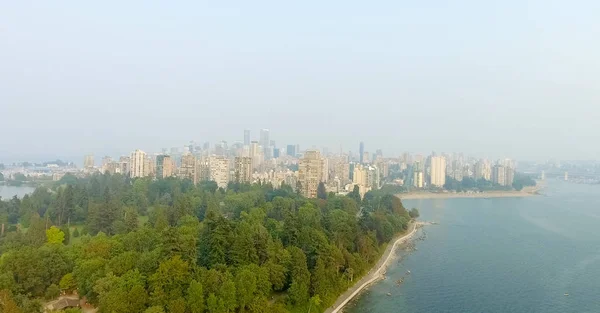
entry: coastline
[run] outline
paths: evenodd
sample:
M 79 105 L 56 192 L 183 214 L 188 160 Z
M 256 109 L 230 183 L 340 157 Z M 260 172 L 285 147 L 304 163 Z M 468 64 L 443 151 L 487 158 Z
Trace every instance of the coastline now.
M 431 199 L 440 199 L 463 198 L 509 198 L 528 197 L 538 195 L 537 191 L 487 191 L 489 192 L 469 193 L 449 193 L 451 192 L 444 193 L 422 192 L 415 192 L 401 193 L 395 195 L 403 200 Z
M 393 239 L 393 242 L 388 243 L 385 251 L 376 264 L 370 271 L 345 292 L 339 296 L 335 303 L 324 312 L 327 313 L 335 313 L 342 312 L 344 306 L 359 294 L 360 292 L 373 283 L 384 278 L 385 272 L 389 263 L 391 260 L 398 245 L 403 243 L 414 235 L 418 229 L 418 226 L 422 224 L 413 220 L 408 227 L 410 231 L 399 235 Z

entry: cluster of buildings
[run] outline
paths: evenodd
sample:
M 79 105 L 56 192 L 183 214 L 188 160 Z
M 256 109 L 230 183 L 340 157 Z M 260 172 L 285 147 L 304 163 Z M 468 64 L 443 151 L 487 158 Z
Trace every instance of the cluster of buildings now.
M 198 146 L 192 142 L 181 149 L 171 148 L 169 154 L 165 148 L 161 153 L 150 154 L 140 150 L 135 150 L 129 155 L 114 159 L 108 156 L 102 158 L 101 167 L 96 167 L 93 154 L 84 157 L 84 173 L 97 172 L 128 175 L 133 178 L 142 177 L 164 178 L 173 177 L 189 179 L 195 183 L 203 181 L 215 181 L 220 188 L 226 188 L 230 182 L 239 183 L 252 183 L 256 182 L 271 183 L 276 189 L 283 183 L 291 186 L 306 197 L 316 197 L 319 184 L 323 183 L 327 192 L 344 193 L 351 192 L 357 185 L 362 196 L 370 190 L 380 188 L 382 182 L 389 174 L 389 160 L 384 159 L 380 149 L 370 159 L 368 152 L 364 152 L 364 143 L 360 146 L 361 153 L 356 157 L 351 154 L 329 154 L 327 150 L 309 149 L 301 151 L 299 146 L 294 144 L 287 145 L 285 150 L 279 149 L 269 137 L 269 130 L 264 129 L 260 131 L 260 141 L 251 140 L 249 129 L 244 131 L 244 141 L 230 146 L 224 141 L 217 144 L 211 149 L 209 144 Z
M 465 178 L 470 178 L 478 181 L 483 179 L 499 186 L 510 186 L 513 184 L 515 172 L 515 165 L 513 161 L 509 159 L 505 159 L 499 160 L 493 163 L 486 159 L 465 158 L 462 154 L 446 154 L 438 155 L 434 153 L 427 157 L 405 153 L 401 158 L 400 163 L 400 168 L 407 170 L 408 174 L 406 178 L 410 186 L 417 188 L 435 187 L 441 188 L 445 185 L 448 178 L 461 182 Z
M 383 183 L 401 185 L 411 188 L 443 188 L 448 178 L 461 182 L 466 176 L 476 180 L 484 179 L 503 186 L 511 186 L 514 178 L 514 163 L 510 160 L 500 160 L 494 163 L 481 159 L 466 158 L 461 154 L 433 154 L 429 156 L 404 154 L 397 158 L 384 158 L 381 149 L 372 154 L 366 151 L 364 143 L 360 142 L 358 154 L 341 152 L 337 154 L 329 153 L 327 149 L 308 149 L 301 151 L 299 146 L 294 144 L 286 145 L 285 150 L 277 147 L 274 141 L 270 139 L 270 131 L 262 128 L 258 141 L 251 140 L 251 130 L 244 130 L 244 140 L 230 145 L 224 141 L 218 143 L 211 148 L 209 144 L 197 145 L 193 142 L 182 148 L 171 148 L 169 154 L 165 148 L 161 153 L 150 154 L 140 150 L 135 150 L 129 155 L 114 159 L 110 157 L 104 157 L 100 168 L 95 167 L 94 157 L 90 155 L 84 158 L 84 172 L 102 171 L 114 174 L 119 173 L 135 177 L 152 177 L 158 179 L 172 177 L 189 179 L 195 183 L 203 181 L 215 181 L 220 188 L 227 188 L 229 183 L 252 183 L 256 182 L 271 183 L 276 189 L 285 183 L 307 197 L 316 197 L 319 184 L 323 183 L 327 192 L 342 194 L 351 192 L 357 185 L 361 196 L 371 190 L 381 188 Z

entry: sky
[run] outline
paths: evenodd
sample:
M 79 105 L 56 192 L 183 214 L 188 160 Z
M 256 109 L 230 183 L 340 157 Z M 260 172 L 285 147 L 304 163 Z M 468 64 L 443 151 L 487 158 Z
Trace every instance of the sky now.
M 384 156 L 394 157 L 402 153 L 457 152 L 491 158 L 509 157 L 522 160 L 569 159 L 596 159 L 600 154 L 600 57 L 600 1 L 511 0 L 501 1 L 402 1 L 23 1 L 0 1 L 0 161 L 69 158 L 78 161 L 86 154 L 120 156 L 137 149 L 153 152 L 194 142 L 243 141 L 243 129 L 252 129 L 252 140 L 258 140 L 260 128 L 268 128 L 277 145 L 298 144 L 303 148 L 314 147 L 357 152 L 360 140 L 368 151 L 383 150 Z

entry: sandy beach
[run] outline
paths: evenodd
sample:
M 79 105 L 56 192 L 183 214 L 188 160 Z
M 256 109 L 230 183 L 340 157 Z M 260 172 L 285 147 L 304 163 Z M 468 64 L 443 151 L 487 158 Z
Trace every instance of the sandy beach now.
M 420 223 L 416 222 L 411 222 L 408 229 L 408 233 L 403 234 L 393 239 L 393 243 L 388 244 L 386 250 L 376 265 L 362 279 L 358 281 L 350 288 L 346 292 L 339 296 L 334 305 L 327 309 L 324 313 L 335 313 L 342 312 L 343 307 L 351 300 L 359 294 L 360 292 L 371 284 L 383 278 L 384 278 L 385 272 L 389 263 L 393 258 L 395 249 L 401 244 L 412 237 L 416 232 Z

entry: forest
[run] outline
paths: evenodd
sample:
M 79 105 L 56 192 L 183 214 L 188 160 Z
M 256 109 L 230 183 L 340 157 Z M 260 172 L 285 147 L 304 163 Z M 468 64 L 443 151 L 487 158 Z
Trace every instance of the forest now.
M 85 178 L 67 175 L 51 186 L 40 187 L 28 196 L 0 201 L 0 222 L 3 226 L 0 241 L 0 312 L 23 313 L 41 312 L 45 302 L 64 294 L 76 293 L 104 313 L 144 312 L 149 313 L 306 312 L 323 312 L 343 292 L 372 267 L 394 235 L 407 229 L 411 216 L 419 215 L 416 210 L 408 212 L 396 196 L 379 192 L 368 193 L 362 200 L 357 189 L 345 196 L 329 194 L 316 199 L 305 199 L 287 185 L 275 190 L 271 184 L 230 184 L 226 190 L 218 188 L 214 182 L 203 182 L 195 186 L 191 181 L 176 179 L 154 180 L 147 178 L 133 179 L 120 175 L 96 174 Z M 67 312 L 80 312 L 69 308 Z

